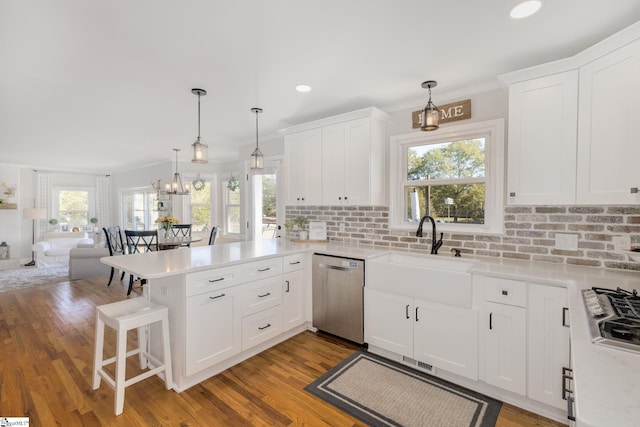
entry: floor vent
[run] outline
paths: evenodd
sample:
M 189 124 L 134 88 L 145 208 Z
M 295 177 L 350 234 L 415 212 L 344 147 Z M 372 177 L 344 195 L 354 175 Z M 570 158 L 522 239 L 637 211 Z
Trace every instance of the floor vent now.
M 417 361 L 417 365 L 418 367 L 428 371 L 431 372 L 435 371 L 434 370 L 432 365 L 428 364 L 423 362 Z

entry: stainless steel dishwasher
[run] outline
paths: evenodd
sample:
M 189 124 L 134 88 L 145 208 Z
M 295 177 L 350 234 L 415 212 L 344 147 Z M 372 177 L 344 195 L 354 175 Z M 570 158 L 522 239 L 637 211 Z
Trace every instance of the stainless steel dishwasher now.
M 364 260 L 314 254 L 312 268 L 313 326 L 321 330 L 360 344 L 364 343 L 363 316 L 364 266 Z

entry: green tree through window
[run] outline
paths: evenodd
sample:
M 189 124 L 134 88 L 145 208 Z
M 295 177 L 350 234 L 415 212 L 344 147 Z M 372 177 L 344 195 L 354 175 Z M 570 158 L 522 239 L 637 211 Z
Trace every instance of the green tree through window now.
M 405 190 L 405 218 L 409 221 L 417 221 L 422 216 L 428 214 L 441 222 L 483 224 L 485 212 L 485 137 L 425 145 L 407 147 L 407 170 Z

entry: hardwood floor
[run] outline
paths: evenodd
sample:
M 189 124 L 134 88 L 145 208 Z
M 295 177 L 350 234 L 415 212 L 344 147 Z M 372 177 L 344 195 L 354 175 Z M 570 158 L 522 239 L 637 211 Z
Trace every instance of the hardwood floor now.
M 29 416 L 31 426 L 181 426 L 282 426 L 297 425 L 320 426 L 361 426 L 365 425 L 304 391 L 304 387 L 354 351 L 353 345 L 331 337 L 305 332 L 181 393 L 167 391 L 159 378 L 153 377 L 126 388 L 124 413 L 116 418 L 113 412 L 113 391 L 103 383 L 97 391 L 91 389 L 95 311 L 95 306 L 126 299 L 126 285 L 115 281 L 110 288 L 106 287 L 106 277 L 63 283 L 0 293 L 0 417 Z M 511 427 L 563 425 L 504 404 L 497 426 Z M 105 350 L 112 352 L 116 349 L 114 333 L 106 333 Z M 137 358 L 129 358 L 127 378 L 135 374 Z M 134 345 L 135 333 L 130 333 L 130 345 Z

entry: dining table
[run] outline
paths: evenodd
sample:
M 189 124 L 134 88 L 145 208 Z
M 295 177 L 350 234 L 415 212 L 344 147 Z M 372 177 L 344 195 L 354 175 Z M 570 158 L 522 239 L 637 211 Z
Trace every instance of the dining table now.
M 181 246 L 185 246 L 189 244 L 202 241 L 202 237 L 192 236 L 171 236 L 173 237 L 166 238 L 160 237 L 158 240 L 158 250 L 166 250 L 175 249 Z

